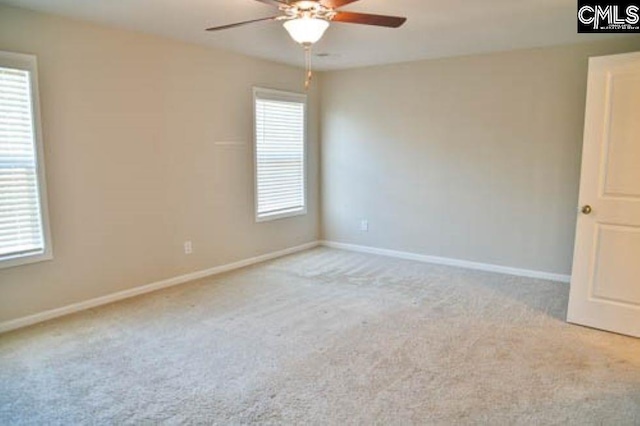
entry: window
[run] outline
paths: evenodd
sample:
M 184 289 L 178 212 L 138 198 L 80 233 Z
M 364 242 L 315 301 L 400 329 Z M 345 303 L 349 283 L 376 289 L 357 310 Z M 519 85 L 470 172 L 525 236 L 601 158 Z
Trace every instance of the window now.
M 265 89 L 254 88 L 255 141 L 256 207 L 256 221 L 263 221 L 292 216 L 306 214 L 306 195 L 305 184 L 306 96 L 298 94 Z
M 40 134 L 36 60 L 35 56 L 4 52 L 0 52 L 0 268 L 52 258 L 49 238 L 41 141 Z

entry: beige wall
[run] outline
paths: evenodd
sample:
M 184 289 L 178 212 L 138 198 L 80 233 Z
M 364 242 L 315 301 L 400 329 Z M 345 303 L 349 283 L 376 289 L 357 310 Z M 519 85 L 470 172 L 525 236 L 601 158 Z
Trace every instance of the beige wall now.
M 330 240 L 556 273 L 568 274 L 571 266 L 579 177 L 588 56 L 640 50 L 640 38 L 634 37 L 615 41 L 427 61 L 326 73 L 322 77 L 321 135 L 322 139 L 322 198 L 323 238 Z M 370 232 L 359 232 L 360 219 L 369 219 Z
M 310 93 L 309 212 L 306 216 L 256 224 L 253 217 L 252 85 L 297 91 L 302 90 L 303 70 L 159 38 L 0 6 L 0 50 L 37 54 L 39 65 L 40 89 L 54 261 L 0 270 L 0 322 L 148 283 L 316 240 L 318 229 L 318 147 L 317 136 L 318 94 Z M 184 240 L 193 240 L 194 255 L 184 256 L 182 245 Z M 220 141 L 240 141 L 245 145 L 215 145 Z

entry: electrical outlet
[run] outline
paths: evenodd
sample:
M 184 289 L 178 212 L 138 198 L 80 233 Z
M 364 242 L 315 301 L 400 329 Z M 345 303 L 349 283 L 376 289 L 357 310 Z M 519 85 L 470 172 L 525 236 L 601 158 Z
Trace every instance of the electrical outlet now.
M 360 230 L 364 232 L 368 232 L 369 228 L 369 224 L 367 219 L 362 219 L 360 223 Z
M 184 243 L 184 253 L 188 255 L 192 253 L 193 251 L 192 247 L 192 243 L 191 241 L 187 241 L 185 242 Z

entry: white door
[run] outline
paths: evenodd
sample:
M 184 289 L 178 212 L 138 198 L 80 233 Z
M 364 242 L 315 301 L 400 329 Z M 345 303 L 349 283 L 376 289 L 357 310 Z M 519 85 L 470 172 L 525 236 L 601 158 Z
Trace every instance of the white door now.
M 583 152 L 576 240 L 567 321 L 574 323 L 640 337 L 640 53 L 590 58 L 589 70 Z

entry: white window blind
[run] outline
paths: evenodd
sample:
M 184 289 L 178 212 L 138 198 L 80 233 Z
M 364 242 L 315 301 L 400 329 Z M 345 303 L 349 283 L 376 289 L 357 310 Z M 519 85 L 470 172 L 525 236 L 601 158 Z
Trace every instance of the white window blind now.
M 25 60 L 24 55 L 16 55 L 0 52 L 0 266 L 17 258 L 42 255 L 47 251 L 39 186 L 38 151 L 31 70 L 4 66 L 8 62 Z M 26 57 L 27 67 L 35 66 L 35 62 L 28 61 L 33 57 Z
M 304 95 L 293 94 L 257 88 L 254 92 L 255 114 L 256 203 L 256 217 L 258 221 L 272 219 L 306 213 L 305 174 L 305 117 L 306 99 Z

